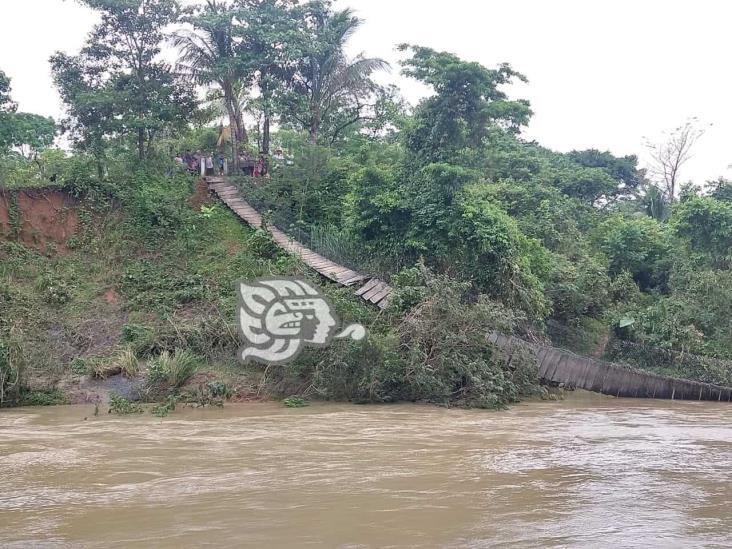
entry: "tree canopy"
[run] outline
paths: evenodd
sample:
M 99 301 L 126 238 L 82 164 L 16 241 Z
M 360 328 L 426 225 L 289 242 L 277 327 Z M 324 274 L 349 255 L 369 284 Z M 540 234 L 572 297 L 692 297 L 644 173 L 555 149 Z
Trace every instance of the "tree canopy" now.
M 23 153 L 29 153 L 46 148 L 53 144 L 56 133 L 56 124 L 52 119 L 35 114 L 22 112 L 17 112 L 17 105 L 11 98 L 11 81 L 4 72 L 0 69 L 0 154 L 13 148 L 18 149 Z

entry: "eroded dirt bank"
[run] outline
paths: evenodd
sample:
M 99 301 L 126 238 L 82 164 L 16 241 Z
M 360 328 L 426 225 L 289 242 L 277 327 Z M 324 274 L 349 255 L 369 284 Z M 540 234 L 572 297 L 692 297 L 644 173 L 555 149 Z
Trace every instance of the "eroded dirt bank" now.
M 79 226 L 78 201 L 68 194 L 56 189 L 32 189 L 10 190 L 0 189 L 0 238 L 18 241 L 36 250 L 45 253 L 54 249 L 59 250 L 67 249 L 69 242 L 77 233 Z

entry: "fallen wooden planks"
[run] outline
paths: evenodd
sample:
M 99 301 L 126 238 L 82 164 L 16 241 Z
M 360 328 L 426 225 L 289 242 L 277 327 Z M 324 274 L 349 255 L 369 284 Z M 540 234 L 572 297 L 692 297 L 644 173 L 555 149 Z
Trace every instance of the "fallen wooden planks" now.
M 587 390 L 617 397 L 687 400 L 704 400 L 732 402 L 732 388 L 706 383 L 663 376 L 650 372 L 630 368 L 626 366 L 593 358 L 583 357 L 566 350 L 553 347 L 530 343 L 515 337 L 510 337 L 494 332 L 488 336 L 487 341 L 510 354 L 515 346 L 521 346 L 535 353 L 539 378 L 553 383 Z

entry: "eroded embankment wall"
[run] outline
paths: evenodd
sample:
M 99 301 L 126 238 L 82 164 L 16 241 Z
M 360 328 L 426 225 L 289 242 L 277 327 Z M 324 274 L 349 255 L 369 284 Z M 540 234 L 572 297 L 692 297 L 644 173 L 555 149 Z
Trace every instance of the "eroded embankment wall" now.
M 17 241 L 44 253 L 53 248 L 57 250 L 65 248 L 76 233 L 79 225 L 78 202 L 71 196 L 57 189 L 44 188 L 46 189 L 0 189 L 0 239 Z

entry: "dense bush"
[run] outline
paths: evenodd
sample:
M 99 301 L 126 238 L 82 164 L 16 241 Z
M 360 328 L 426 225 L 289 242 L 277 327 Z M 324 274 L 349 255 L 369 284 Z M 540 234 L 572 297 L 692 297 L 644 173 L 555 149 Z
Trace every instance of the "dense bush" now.
M 505 405 L 539 390 L 535 357 L 528 353 L 515 353 L 510 362 L 503 352 L 487 344 L 487 336 L 493 330 L 511 332 L 522 317 L 484 296 L 470 296 L 470 284 L 455 282 L 444 276 L 434 276 L 422 269 L 401 275 L 401 279 L 414 285 L 399 288 L 395 300 L 405 306 L 417 297 L 419 303 L 404 316 L 396 315 L 387 329 L 372 330 L 367 340 L 360 342 L 339 342 L 319 353 L 306 353 L 295 368 L 301 376 L 312 376 L 312 388 L 320 397 L 370 402 L 388 402 L 402 400 L 431 402 L 440 404 L 492 408 Z

